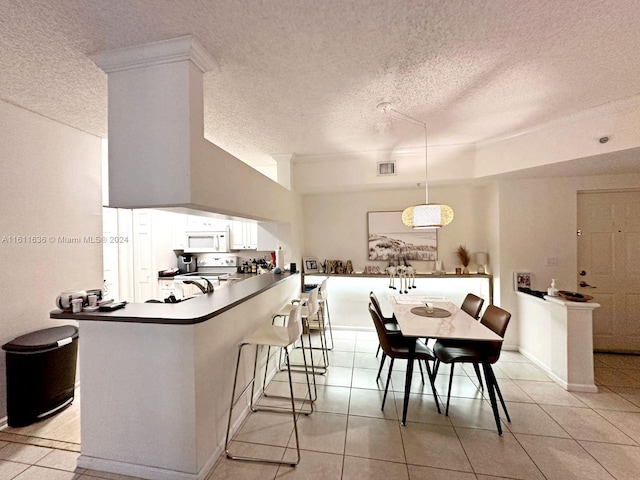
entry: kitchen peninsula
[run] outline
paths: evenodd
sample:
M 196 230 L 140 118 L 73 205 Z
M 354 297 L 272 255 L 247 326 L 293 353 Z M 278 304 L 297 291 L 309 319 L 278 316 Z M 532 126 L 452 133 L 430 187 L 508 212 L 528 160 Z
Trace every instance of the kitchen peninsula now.
M 81 414 L 82 444 L 77 466 L 144 478 L 165 480 L 204 479 L 222 452 L 238 343 L 265 322 L 271 322 L 272 314 L 300 292 L 300 276 L 296 274 L 277 274 L 267 273 L 231 284 L 222 289 L 176 304 L 134 303 L 113 312 L 73 313 L 57 310 L 50 313 L 51 318 L 79 320 L 79 357 L 82 391 Z M 240 408 L 234 421 L 238 425 L 248 410 Z M 248 361 L 240 375 L 251 375 L 252 363 Z

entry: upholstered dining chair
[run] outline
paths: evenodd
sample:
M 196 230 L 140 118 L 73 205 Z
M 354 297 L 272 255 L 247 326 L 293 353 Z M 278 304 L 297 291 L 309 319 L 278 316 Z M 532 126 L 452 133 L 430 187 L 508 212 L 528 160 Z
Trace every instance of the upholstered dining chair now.
M 503 341 L 473 341 L 469 340 L 458 344 L 448 345 L 438 342 L 434 345 L 434 353 L 438 360 L 451 366 L 449 384 L 445 414 L 448 415 L 454 369 L 455 363 L 471 363 L 483 365 L 487 387 L 499 435 L 503 435 L 495 395 L 499 397 L 508 422 L 511 422 L 508 412 L 491 365 L 499 360 Z M 489 305 L 481 318 L 481 323 L 503 338 L 511 317 L 510 313 L 493 305 Z
M 373 304 L 369 304 L 369 312 L 372 318 L 379 340 L 382 350 L 386 356 L 391 359 L 384 392 L 381 410 L 384 410 L 385 403 L 395 359 L 411 359 L 412 343 L 416 342 L 413 357 L 414 361 L 424 361 L 436 406 L 439 414 L 441 413 L 434 382 L 434 376 L 427 360 L 434 360 L 435 357 L 432 350 L 420 340 L 405 337 L 401 334 L 391 334 L 386 330 L 384 322 L 376 310 Z
M 388 332 L 392 334 L 396 333 L 400 333 L 400 329 L 397 322 L 395 316 L 389 317 L 385 317 L 382 311 L 380 303 L 377 297 L 372 290 L 369 295 L 371 305 L 372 304 L 379 316 L 384 322 L 385 328 Z M 376 357 L 380 354 L 381 346 L 379 345 L 376 352 Z M 384 363 L 384 356 L 383 361 Z
M 484 299 L 475 295 L 471 293 L 468 293 L 465 298 L 460 308 L 475 319 L 478 319 L 484 302 Z
M 484 302 L 484 299 L 468 292 L 460 308 L 462 310 L 475 319 L 478 319 Z M 443 345 L 452 347 L 461 345 L 460 340 L 440 340 L 436 343 Z M 481 389 L 485 388 L 484 387 L 478 363 L 473 363 L 473 367 L 477 376 Z M 439 369 L 440 363 L 437 358 L 434 367 L 434 375 L 436 375 Z

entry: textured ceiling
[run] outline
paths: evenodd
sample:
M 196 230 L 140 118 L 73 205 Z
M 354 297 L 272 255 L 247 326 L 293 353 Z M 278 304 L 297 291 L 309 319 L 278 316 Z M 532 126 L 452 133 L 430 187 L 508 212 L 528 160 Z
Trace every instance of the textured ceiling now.
M 107 136 L 107 76 L 87 58 L 91 53 L 189 34 L 196 35 L 221 67 L 205 76 L 205 137 L 248 163 L 260 166 L 271 162 L 270 154 L 322 154 L 390 149 L 420 143 L 420 133 L 413 126 L 384 117 L 375 107 L 380 101 L 391 101 L 395 108 L 428 123 L 430 144 L 444 145 L 476 142 L 528 129 L 547 121 L 640 94 L 640 6 L 636 0 L 441 0 L 437 1 L 365 0 L 164 0 L 0 0 L 0 98 L 95 135 Z

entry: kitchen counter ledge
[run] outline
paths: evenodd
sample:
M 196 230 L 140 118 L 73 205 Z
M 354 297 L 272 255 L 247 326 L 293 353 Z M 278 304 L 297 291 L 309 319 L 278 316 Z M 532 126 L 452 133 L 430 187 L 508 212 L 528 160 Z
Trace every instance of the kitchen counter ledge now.
M 83 312 L 75 314 L 69 311 L 55 310 L 50 313 L 50 318 L 57 319 L 69 319 L 82 321 L 122 322 L 188 325 L 204 322 L 229 310 L 271 288 L 293 275 L 299 274 L 284 273 L 280 274 L 266 273 L 266 274 L 246 276 L 241 280 L 236 280 L 222 288 L 215 288 L 213 294 L 203 294 L 182 302 L 173 304 L 165 303 L 128 303 L 124 308 L 111 312 Z

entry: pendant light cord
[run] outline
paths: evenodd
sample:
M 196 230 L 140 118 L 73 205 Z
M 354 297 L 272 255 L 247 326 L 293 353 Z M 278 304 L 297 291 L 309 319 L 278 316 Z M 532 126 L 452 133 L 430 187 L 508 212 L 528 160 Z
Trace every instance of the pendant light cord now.
M 424 131 L 425 149 L 425 204 L 429 204 L 428 185 L 428 144 L 427 125 L 419 120 L 396 110 L 387 102 L 383 102 L 377 105 L 377 108 L 389 116 L 397 118 L 413 124 L 422 127 Z

